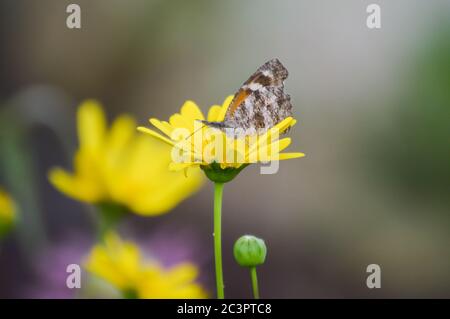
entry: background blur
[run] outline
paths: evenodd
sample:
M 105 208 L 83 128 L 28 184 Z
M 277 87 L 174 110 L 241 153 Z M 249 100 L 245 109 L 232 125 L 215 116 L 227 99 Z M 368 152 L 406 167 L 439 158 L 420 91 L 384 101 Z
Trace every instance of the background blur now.
M 0 297 L 46 296 L 48 277 L 57 265 L 41 267 L 39 261 L 57 250 L 69 251 L 65 244 L 81 251 L 93 230 L 88 208 L 56 191 L 47 181 L 46 172 L 55 165 L 71 167 L 71 158 L 76 147 L 75 112 L 80 100 L 94 97 L 103 103 L 110 119 L 123 112 L 132 114 L 145 126 L 150 116 L 164 119 L 176 112 L 185 100 L 193 99 L 205 110 L 231 94 L 266 60 L 277 56 L 291 72 L 285 86 L 292 99 L 298 124 L 290 133 L 294 140 L 289 150 L 306 152 L 306 158 L 281 162 L 279 174 L 261 176 L 256 165 L 248 168 L 226 187 L 223 212 L 225 281 L 227 297 L 250 297 L 251 290 L 247 272 L 233 261 L 232 244 L 242 234 L 251 233 L 265 239 L 269 249 L 267 263 L 259 269 L 261 296 L 270 298 L 351 297 L 450 297 L 450 1 L 360 1 L 241 1 L 71 0 L 0 0 L 0 183 L 14 196 L 21 208 L 19 225 L 2 244 L 0 251 Z M 164 229 L 176 236 L 186 232 L 198 250 L 194 262 L 201 264 L 206 284 L 214 292 L 212 237 L 212 185 L 207 183 L 203 189 L 168 214 L 153 218 L 130 217 L 126 228 L 137 236 L 155 236 Z M 66 8 L 69 3 L 79 3 L 82 11 L 82 30 L 69 30 L 66 26 Z M 377 2 L 381 7 L 382 29 L 370 31 L 366 26 L 366 6 Z M 366 266 L 373 263 L 380 264 L 382 271 L 382 289 L 366 288 Z

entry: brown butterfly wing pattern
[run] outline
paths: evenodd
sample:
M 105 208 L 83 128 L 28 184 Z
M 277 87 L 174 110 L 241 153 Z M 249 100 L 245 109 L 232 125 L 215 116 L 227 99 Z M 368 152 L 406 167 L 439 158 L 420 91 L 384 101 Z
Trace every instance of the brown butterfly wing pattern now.
M 236 94 L 229 107 L 227 111 L 226 117 L 230 119 L 239 106 L 245 101 L 245 99 L 255 92 L 266 87 L 279 87 L 283 90 L 284 82 L 288 75 L 288 71 L 281 63 L 278 59 L 272 59 L 264 64 L 244 83 Z
M 292 106 L 290 102 L 290 97 L 284 91 L 284 80 L 288 77 L 288 72 L 278 59 L 272 59 L 260 67 L 241 87 L 235 95 L 227 111 L 223 122 L 218 123 L 204 122 L 205 124 L 222 129 L 229 128 L 243 130 L 245 135 L 258 134 L 263 133 L 280 122 L 284 119 L 292 115 Z

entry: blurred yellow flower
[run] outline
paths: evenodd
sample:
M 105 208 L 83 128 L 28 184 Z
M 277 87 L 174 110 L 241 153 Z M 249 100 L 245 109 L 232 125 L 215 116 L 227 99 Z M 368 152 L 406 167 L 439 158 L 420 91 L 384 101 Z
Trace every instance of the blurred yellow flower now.
M 13 200 L 10 196 L 8 196 L 10 195 L 0 188 L 0 236 L 7 232 L 16 219 L 16 206 Z
M 49 174 L 49 180 L 57 189 L 68 196 L 81 201 L 95 204 L 114 203 L 128 208 L 135 213 L 143 215 L 155 215 L 167 212 L 198 189 L 203 181 L 202 174 L 197 170 L 187 178 L 181 173 L 171 172 L 166 169 L 171 160 L 167 145 L 153 139 L 138 136 L 134 119 L 126 115 L 119 116 L 113 123 L 111 129 L 107 127 L 105 116 L 101 106 L 98 102 L 89 99 L 78 108 L 77 118 L 79 147 L 74 159 L 74 173 L 72 174 L 60 168 L 53 168 Z
M 179 150 L 181 154 L 176 159 L 172 156 L 171 170 L 178 170 L 198 166 L 207 166 L 213 163 L 220 164 L 220 169 L 233 168 L 238 168 L 246 164 L 296 158 L 304 156 L 304 153 L 280 153 L 292 143 L 290 138 L 279 139 L 279 134 L 284 132 L 295 124 L 296 120 L 291 117 L 285 119 L 272 128 L 262 134 L 258 134 L 239 136 L 229 136 L 221 130 L 210 128 L 197 120 L 205 120 L 205 117 L 196 104 L 191 101 L 186 101 L 179 112 L 171 116 L 168 122 L 151 118 L 150 123 L 162 132 L 165 136 L 145 127 L 138 127 L 140 131 L 151 135 L 161 140 Z M 214 105 L 209 109 L 207 120 L 211 122 L 219 122 L 223 121 L 228 107 L 234 96 L 228 96 L 222 105 Z M 220 139 L 219 147 L 210 147 Z
M 195 282 L 198 276 L 198 269 L 193 264 L 187 263 L 179 264 L 168 269 L 164 269 L 161 265 L 152 260 L 145 260 L 136 244 L 127 241 L 123 241 L 114 233 L 108 233 L 105 237 L 103 243 L 95 246 L 92 250 L 85 263 L 86 269 L 90 272 L 106 281 L 119 290 L 125 297 L 146 299 L 155 298 L 173 299 L 182 298 L 205 298 L 208 296 L 202 286 Z

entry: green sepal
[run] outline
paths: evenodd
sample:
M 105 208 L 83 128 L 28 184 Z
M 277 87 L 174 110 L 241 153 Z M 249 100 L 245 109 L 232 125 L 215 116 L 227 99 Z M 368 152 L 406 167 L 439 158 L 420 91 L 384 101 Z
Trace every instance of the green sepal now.
M 219 163 L 214 162 L 206 166 L 201 166 L 201 168 L 205 173 L 208 178 L 212 181 L 216 183 L 226 183 L 234 179 L 243 169 L 249 165 L 250 164 L 243 164 L 238 168 L 229 167 L 224 169 L 222 168 L 221 167 Z

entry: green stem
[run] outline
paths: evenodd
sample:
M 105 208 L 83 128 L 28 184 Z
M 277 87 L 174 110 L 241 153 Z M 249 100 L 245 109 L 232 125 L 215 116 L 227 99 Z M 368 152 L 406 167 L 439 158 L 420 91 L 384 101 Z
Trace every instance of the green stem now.
M 122 291 L 122 295 L 123 299 L 138 299 L 138 296 L 137 291 L 136 291 L 132 289 L 128 289 L 130 290 L 126 290 Z
M 216 280 L 217 294 L 217 299 L 224 299 L 224 284 L 223 280 L 222 259 L 222 253 L 221 230 L 221 215 L 222 203 L 223 191 L 224 183 L 215 183 L 214 186 L 214 241 L 215 263 Z
M 252 284 L 254 299 L 259 299 L 259 292 L 257 274 L 256 267 L 250 267 L 251 280 Z
M 111 203 L 101 203 L 96 205 L 98 212 L 97 240 L 102 241 L 107 233 L 115 229 L 120 221 L 124 215 L 126 210 L 122 207 L 118 205 Z

